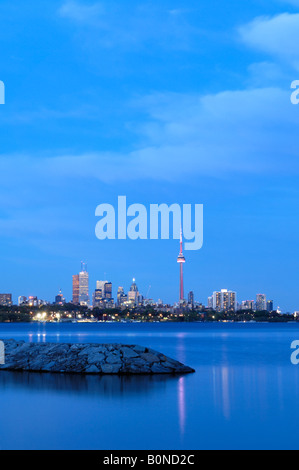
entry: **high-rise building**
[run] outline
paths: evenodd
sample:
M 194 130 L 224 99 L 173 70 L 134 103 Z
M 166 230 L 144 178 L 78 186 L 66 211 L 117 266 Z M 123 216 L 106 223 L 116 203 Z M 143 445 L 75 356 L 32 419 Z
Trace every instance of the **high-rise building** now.
M 120 306 L 127 302 L 127 296 L 124 291 L 124 289 L 123 287 L 119 287 L 118 289 L 117 296 L 117 305 Z
M 105 296 L 105 284 L 109 283 L 107 282 L 109 281 L 97 281 L 96 284 L 96 288 L 97 290 L 101 290 L 102 291 L 103 299 Z
M 274 308 L 274 304 L 273 300 L 269 300 L 268 302 L 267 300 L 267 311 L 269 312 L 273 312 Z
M 266 295 L 264 294 L 257 294 L 256 299 L 256 311 L 266 311 L 267 309 L 267 302 Z
M 112 284 L 111 282 L 107 282 L 104 286 L 104 295 L 105 299 L 110 300 L 113 298 L 112 291 Z
M 255 304 L 254 300 L 248 300 L 246 301 L 242 301 L 241 308 L 243 310 L 252 310 L 252 312 L 255 308 Z
M 8 307 L 12 306 L 12 294 L 0 294 L 0 306 L 4 306 Z
M 180 302 L 183 302 L 184 300 L 184 292 L 183 273 L 183 265 L 186 261 L 184 256 L 183 253 L 183 243 L 182 230 L 181 228 L 180 239 L 180 251 L 179 255 L 177 259 L 177 263 L 179 263 L 180 267 L 180 297 L 179 295 Z
M 112 300 L 113 297 L 112 292 L 112 283 L 107 281 L 97 281 L 96 284 L 96 290 L 101 290 L 103 299 L 110 300 Z
M 136 305 L 138 301 L 139 291 L 138 293 L 138 288 L 136 284 L 135 279 L 133 279 L 133 282 L 128 293 L 128 302 L 129 302 L 134 305 Z
M 90 302 L 89 295 L 89 275 L 87 271 L 87 266 L 86 264 L 82 262 L 81 265 L 81 271 L 79 274 L 79 304 L 83 306 L 88 306 Z
M 93 296 L 93 306 L 96 307 L 101 307 L 103 304 L 103 294 L 101 289 L 96 289 Z
M 193 308 L 194 304 L 194 295 L 193 291 L 190 291 L 188 295 L 188 304 L 192 306 Z
M 61 305 L 61 306 L 65 304 L 65 299 L 62 293 L 61 288 L 59 293 L 55 298 L 55 304 L 57 305 Z
M 79 305 L 79 275 L 74 275 L 73 278 L 73 296 L 72 303 L 75 305 Z
M 38 307 L 39 305 L 39 301 L 37 296 L 29 296 L 28 299 L 28 306 L 33 307 Z
M 236 292 L 230 291 L 226 289 L 222 289 L 221 291 L 216 291 L 213 293 L 212 300 L 213 309 L 218 312 L 225 311 L 225 312 L 232 311 L 236 311 L 237 305 L 237 297 Z
M 27 301 L 27 297 L 23 296 L 19 296 L 18 299 L 18 306 L 26 305 Z

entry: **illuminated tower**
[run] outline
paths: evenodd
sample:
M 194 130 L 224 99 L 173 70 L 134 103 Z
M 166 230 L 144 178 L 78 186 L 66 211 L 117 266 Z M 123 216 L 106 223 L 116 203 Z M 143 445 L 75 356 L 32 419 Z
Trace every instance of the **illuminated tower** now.
M 139 296 L 138 288 L 136 284 L 135 279 L 133 279 L 133 282 L 128 293 L 128 302 L 133 303 L 131 304 L 136 305 L 138 300 L 138 294 Z
M 180 265 L 180 301 L 183 301 L 184 299 L 184 293 L 183 274 L 183 265 L 186 261 L 184 256 L 183 253 L 183 245 L 182 230 L 181 228 L 180 241 L 180 253 L 178 257 L 177 261 Z
M 79 304 L 82 305 L 89 305 L 89 275 L 87 271 L 87 267 L 86 263 L 81 262 L 81 271 L 79 274 Z

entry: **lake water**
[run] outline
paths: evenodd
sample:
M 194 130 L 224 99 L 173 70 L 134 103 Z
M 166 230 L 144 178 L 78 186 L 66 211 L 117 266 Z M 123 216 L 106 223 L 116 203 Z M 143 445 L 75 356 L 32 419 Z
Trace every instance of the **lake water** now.
M 111 377 L 77 376 L 0 372 L 0 449 L 102 449 L 106 450 L 231 449 L 298 449 L 299 397 L 299 368 L 290 363 L 291 342 L 299 339 L 299 324 L 148 324 L 0 324 L 0 339 L 11 338 L 37 342 L 84 342 L 140 344 L 160 351 L 196 369 L 196 373 L 181 377 L 162 376 L 146 377 Z

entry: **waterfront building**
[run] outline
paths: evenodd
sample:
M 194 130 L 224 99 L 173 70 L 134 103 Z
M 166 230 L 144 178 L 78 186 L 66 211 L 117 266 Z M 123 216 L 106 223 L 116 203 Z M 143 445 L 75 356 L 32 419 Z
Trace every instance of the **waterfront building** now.
M 127 302 L 127 296 L 124 291 L 124 289 L 123 287 L 119 287 L 118 289 L 117 296 L 117 305 L 120 306 Z
M 39 302 L 38 297 L 34 296 L 30 296 L 28 297 L 28 301 L 27 303 L 29 307 L 37 307 L 39 306 Z
M 107 300 L 111 300 L 113 298 L 112 291 L 112 283 L 110 282 L 106 282 L 104 286 L 104 298 Z
M 94 307 L 98 307 L 102 306 L 103 302 L 103 294 L 101 289 L 96 289 L 93 295 L 93 305 Z
M 247 301 L 242 301 L 241 308 L 243 310 L 250 310 L 254 311 L 255 307 L 255 303 L 254 300 L 245 300 Z
M 108 282 L 107 280 L 105 281 L 97 281 L 96 284 L 96 290 L 101 290 L 102 292 L 103 299 L 105 296 L 105 284 L 109 283 Z
M 63 305 L 66 303 L 65 299 L 62 293 L 61 289 L 60 289 L 59 293 L 55 298 L 55 304 L 58 305 L 62 306 Z
M 256 311 L 266 311 L 267 309 L 267 302 L 266 295 L 264 294 L 257 294 L 256 299 Z
M 27 297 L 23 296 L 19 296 L 18 299 L 18 306 L 26 305 L 27 301 Z
M 193 309 L 194 303 L 194 295 L 193 291 L 190 291 L 188 295 L 188 303 Z
M 0 306 L 3 306 L 8 307 L 12 306 L 12 294 L 0 294 Z
M 269 312 L 273 312 L 274 308 L 274 304 L 273 300 L 268 300 L 266 306 L 267 304 L 267 311 Z
M 133 282 L 130 288 L 130 290 L 128 294 L 128 301 L 130 304 L 137 305 L 138 301 L 138 294 L 139 296 L 138 288 L 136 284 L 135 279 L 133 279 Z
M 74 275 L 73 278 L 73 294 L 72 303 L 75 305 L 79 305 L 79 275 Z
M 236 292 L 230 291 L 226 289 L 222 289 L 221 291 L 216 291 L 213 293 L 212 300 L 212 308 L 216 311 L 220 312 L 223 311 L 227 312 L 230 311 L 236 311 L 237 305 L 237 296 Z
M 73 275 L 73 296 L 72 303 L 76 305 L 89 306 L 90 302 L 89 293 L 89 275 L 87 271 L 87 265 L 82 262 L 81 265 L 81 272 L 77 275 Z
M 82 262 L 81 265 L 81 271 L 79 274 L 79 304 L 83 306 L 89 306 L 90 301 L 89 296 L 89 275 L 87 271 L 87 266 L 86 264 Z

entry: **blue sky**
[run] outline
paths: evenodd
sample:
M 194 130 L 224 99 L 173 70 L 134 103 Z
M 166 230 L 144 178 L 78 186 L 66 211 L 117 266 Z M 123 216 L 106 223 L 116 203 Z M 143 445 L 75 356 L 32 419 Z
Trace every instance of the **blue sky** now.
M 118 195 L 126 195 L 129 203 L 203 203 L 205 207 L 204 228 L 204 246 L 201 251 L 186 253 L 185 291 L 194 290 L 196 300 L 205 302 L 214 289 L 227 288 L 238 291 L 238 300 L 254 299 L 257 293 L 263 292 L 285 311 L 299 309 L 298 276 L 298 143 L 299 107 L 290 104 L 290 83 L 299 78 L 299 1 L 258 0 L 246 2 L 200 1 L 114 1 L 2 1 L 0 7 L 1 80 L 6 84 L 6 105 L 0 107 L 1 145 L 0 227 L 1 257 L 0 291 L 21 295 L 33 295 L 52 300 L 61 286 L 66 297 L 71 299 L 71 276 L 79 271 L 81 259 L 88 263 L 92 290 L 97 279 L 107 278 L 113 282 L 115 294 L 118 284 L 128 290 L 133 276 L 144 295 L 151 284 L 151 297 L 174 303 L 178 296 L 178 268 L 176 261 L 179 247 L 176 241 L 98 241 L 95 236 L 95 207 L 102 203 L 116 204 Z

